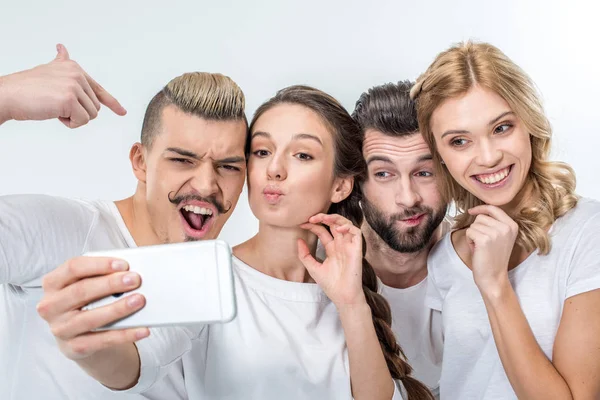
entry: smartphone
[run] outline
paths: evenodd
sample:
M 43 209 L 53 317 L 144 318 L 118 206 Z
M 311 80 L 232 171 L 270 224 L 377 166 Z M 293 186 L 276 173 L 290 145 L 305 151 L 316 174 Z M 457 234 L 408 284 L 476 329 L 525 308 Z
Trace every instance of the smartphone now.
M 200 241 L 93 252 L 86 253 L 85 256 L 113 257 L 125 260 L 129 263 L 129 270 L 138 273 L 141 277 L 141 285 L 138 289 L 123 293 L 116 293 L 88 304 L 82 310 L 89 310 L 109 305 L 126 296 L 136 293 L 143 294 L 147 302 L 142 309 L 128 316 L 100 328 L 98 330 L 122 329 L 124 328 L 223 323 L 231 321 L 236 315 L 236 304 L 232 266 L 232 256 L 231 249 L 227 243 L 221 240 Z

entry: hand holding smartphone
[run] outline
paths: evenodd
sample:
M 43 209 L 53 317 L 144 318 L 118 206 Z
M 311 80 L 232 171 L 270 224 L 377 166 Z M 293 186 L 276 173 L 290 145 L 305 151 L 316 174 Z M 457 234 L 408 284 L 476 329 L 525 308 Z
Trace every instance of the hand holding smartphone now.
M 96 330 L 107 330 L 137 327 L 146 327 L 219 323 L 231 321 L 236 316 L 236 307 L 231 250 L 228 244 L 221 240 L 202 241 L 160 245 L 86 253 L 85 256 L 118 258 L 127 261 L 130 271 L 139 274 L 141 278 L 141 285 L 136 289 L 126 293 L 116 293 L 88 304 L 81 310 L 90 310 L 109 305 L 126 296 L 136 293 L 142 294 L 146 300 L 145 306 L 133 314 L 102 327 Z

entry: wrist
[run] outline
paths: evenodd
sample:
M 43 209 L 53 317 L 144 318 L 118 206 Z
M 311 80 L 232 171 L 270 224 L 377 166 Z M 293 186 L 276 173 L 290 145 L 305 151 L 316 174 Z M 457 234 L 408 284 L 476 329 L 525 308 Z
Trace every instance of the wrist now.
M 10 113 L 8 107 L 9 102 L 7 98 L 8 96 L 6 88 L 6 83 L 8 76 L 0 76 L 0 125 L 1 125 L 11 119 Z
M 476 282 L 480 292 L 485 302 L 493 305 L 503 301 L 510 292 L 513 291 L 512 287 L 508 278 L 507 274 L 492 280 L 488 280 L 483 282 Z
M 366 297 L 362 291 L 359 296 L 351 301 L 340 303 L 334 303 L 340 315 L 348 313 L 355 313 L 353 312 L 364 310 L 368 308 L 370 311 L 370 308 L 366 300 Z

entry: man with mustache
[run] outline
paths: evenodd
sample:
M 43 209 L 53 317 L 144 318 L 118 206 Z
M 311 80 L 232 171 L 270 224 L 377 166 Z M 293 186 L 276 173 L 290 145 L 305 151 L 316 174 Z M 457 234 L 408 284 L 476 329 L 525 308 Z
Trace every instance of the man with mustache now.
M 362 94 L 357 102 L 353 116 L 363 130 L 363 155 L 367 164 L 367 176 L 360 186 L 362 194 L 361 205 L 365 218 L 362 229 L 367 244 L 366 259 L 373 267 L 382 283 L 380 291 L 388 301 L 392 310 L 393 329 L 414 371 L 414 376 L 423 382 L 437 395 L 442 353 L 441 314 L 425 307 L 425 300 L 427 284 L 427 258 L 430 250 L 440 237 L 449 230 L 450 221 L 445 218 L 447 209 L 438 189 L 430 150 L 419 132 L 415 105 L 408 95 L 413 84 L 406 81 L 395 84 L 387 84 L 374 87 Z
M 146 337 L 148 329 L 134 329 L 89 333 L 89 320 L 102 317 L 111 321 L 140 309 L 144 305 L 142 296 L 125 296 L 113 305 L 89 311 L 80 311 L 89 301 L 117 292 L 126 292 L 140 286 L 140 275 L 128 274 L 126 263 L 102 258 L 80 257 L 84 252 L 216 238 L 236 205 L 245 180 L 247 126 L 244 95 L 235 82 L 223 75 L 197 72 L 182 75 L 172 80 L 150 101 L 144 118 L 140 142 L 133 145 L 129 155 L 133 171 L 138 181 L 135 193 L 129 198 L 113 202 L 76 200 L 42 195 L 17 195 L 0 197 L 0 370 L 0 399 L 135 399 L 141 396 L 110 392 L 60 352 L 68 353 L 84 370 L 94 362 L 117 372 L 119 365 L 109 365 L 110 355 L 131 348 L 122 346 Z M 34 120 L 57 119 L 70 128 L 76 128 L 97 117 L 102 103 L 119 115 L 126 114 L 122 106 L 70 58 L 65 47 L 59 44 L 57 58 L 48 64 L 0 78 L 0 125 L 9 120 Z

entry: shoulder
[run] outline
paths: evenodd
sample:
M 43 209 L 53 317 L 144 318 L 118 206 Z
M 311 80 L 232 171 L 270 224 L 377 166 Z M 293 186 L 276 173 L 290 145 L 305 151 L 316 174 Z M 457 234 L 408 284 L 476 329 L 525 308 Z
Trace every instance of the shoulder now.
M 574 207 L 562 216 L 558 218 L 552 228 L 551 233 L 555 236 L 569 237 L 571 239 L 578 237 L 580 238 L 588 234 L 596 234 L 600 232 L 600 202 L 589 198 L 581 198 L 575 207 Z
M 431 249 L 429 253 L 427 262 L 429 270 L 436 269 L 448 264 L 449 261 L 453 259 L 452 254 L 453 250 L 452 237 L 452 232 L 447 232 Z M 456 230 L 456 235 L 455 240 L 460 237 L 461 232 Z
M 9 195 L 0 197 L 0 209 L 4 212 L 20 213 L 25 216 L 33 214 L 42 214 L 50 217 L 55 216 L 71 216 L 79 214 L 84 214 L 91 215 L 97 213 L 98 210 L 94 203 L 89 201 L 78 199 L 39 194 L 20 194 L 18 195 Z

